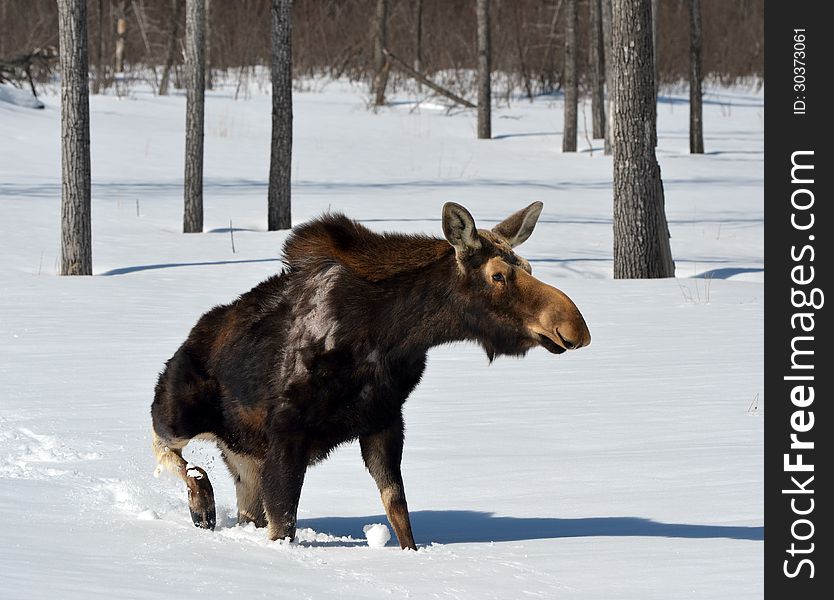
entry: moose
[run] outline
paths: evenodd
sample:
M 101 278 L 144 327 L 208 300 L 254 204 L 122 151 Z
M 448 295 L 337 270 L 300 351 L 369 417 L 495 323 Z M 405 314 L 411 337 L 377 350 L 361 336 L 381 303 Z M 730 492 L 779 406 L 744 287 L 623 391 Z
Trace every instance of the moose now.
M 159 376 L 152 405 L 152 446 L 157 462 L 157 475 L 166 468 L 185 481 L 191 518 L 198 528 L 214 529 L 216 522 L 214 492 L 205 469 L 185 461 L 182 450 L 192 438 L 216 440 L 235 483 L 239 522 L 267 528 L 271 540 L 295 537 L 298 503 L 307 467 L 325 459 L 338 445 L 358 438 L 364 463 L 377 484 L 387 516 L 402 548 L 415 549 L 401 471 L 404 431 L 402 406 L 423 375 L 429 348 L 464 339 L 481 344 L 491 362 L 497 354 L 521 356 L 538 345 L 555 354 L 588 346 L 591 339 L 585 320 L 573 301 L 563 292 L 533 277 L 530 264 L 513 250 L 530 237 L 542 211 L 542 202 L 532 203 L 489 230 L 479 229 L 465 207 L 449 202 L 441 210 L 444 239 L 421 235 L 378 234 L 341 214 L 329 213 L 294 228 L 283 246 L 284 269 L 229 304 L 205 312 Z

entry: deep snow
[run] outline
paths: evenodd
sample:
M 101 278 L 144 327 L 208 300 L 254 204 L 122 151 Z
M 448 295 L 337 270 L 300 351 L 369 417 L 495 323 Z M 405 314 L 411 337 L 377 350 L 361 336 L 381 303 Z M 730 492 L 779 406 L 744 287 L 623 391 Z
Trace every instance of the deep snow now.
M 265 232 L 270 99 L 259 92 L 235 102 L 232 89 L 208 93 L 206 109 L 206 234 L 180 235 L 184 98 L 136 91 L 126 98 L 92 96 L 94 278 L 56 278 L 60 197 L 59 109 L 57 96 L 44 94 L 44 111 L 0 103 L 0 431 L 0 598 L 217 598 L 221 597 L 380 598 L 395 595 L 419 598 L 757 598 L 762 596 L 763 264 L 763 94 L 716 88 L 705 95 L 705 156 L 688 155 L 688 107 L 684 94 L 665 95 L 659 102 L 659 150 L 678 279 L 654 281 L 612 280 L 611 161 L 597 140 L 589 153 L 580 122 L 580 154 L 561 154 L 561 97 L 544 97 L 495 110 L 494 141 L 476 141 L 474 114 L 422 104 L 402 92 L 378 115 L 366 110 L 364 90 L 343 83 L 316 82 L 295 96 L 293 219 L 296 224 L 330 209 L 343 211 L 375 229 L 440 234 L 440 207 L 448 199 L 464 204 L 485 227 L 537 199 L 546 203 L 538 228 L 521 251 L 538 276 L 569 293 L 585 315 L 594 340 L 589 348 L 557 357 L 542 350 L 489 365 L 481 350 L 465 343 L 432 350 L 424 380 L 406 405 L 405 483 L 419 552 L 369 548 L 363 527 L 386 522 L 377 493 L 353 443 L 308 472 L 301 501 L 298 543 L 269 542 L 261 529 L 234 526 L 234 490 L 214 447 L 195 442 L 188 459 L 208 470 L 217 494 L 220 524 L 213 534 L 191 526 L 182 485 L 171 477 L 156 479 L 149 444 L 149 408 L 156 376 L 202 312 L 235 297 L 280 268 L 278 253 L 285 232 Z

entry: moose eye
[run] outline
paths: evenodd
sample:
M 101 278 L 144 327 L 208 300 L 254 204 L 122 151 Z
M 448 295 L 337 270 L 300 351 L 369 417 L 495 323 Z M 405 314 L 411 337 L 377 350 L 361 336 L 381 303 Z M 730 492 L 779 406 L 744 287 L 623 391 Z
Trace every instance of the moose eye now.
M 496 274 L 492 275 L 492 280 L 500 283 L 505 281 L 504 275 L 501 273 L 494 273 Z

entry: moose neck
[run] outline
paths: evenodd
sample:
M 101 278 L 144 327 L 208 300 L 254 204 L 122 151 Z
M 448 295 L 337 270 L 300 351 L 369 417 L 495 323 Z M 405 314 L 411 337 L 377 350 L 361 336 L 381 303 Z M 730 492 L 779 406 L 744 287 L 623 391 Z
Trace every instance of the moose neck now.
M 459 278 L 454 252 L 450 249 L 436 260 L 390 279 L 376 283 L 374 293 L 368 297 L 369 301 L 360 317 L 374 333 L 375 341 L 390 351 L 410 353 L 415 352 L 425 353 L 431 347 L 468 338 L 459 312 L 461 303 L 456 290 Z M 441 239 L 431 243 L 446 244 Z

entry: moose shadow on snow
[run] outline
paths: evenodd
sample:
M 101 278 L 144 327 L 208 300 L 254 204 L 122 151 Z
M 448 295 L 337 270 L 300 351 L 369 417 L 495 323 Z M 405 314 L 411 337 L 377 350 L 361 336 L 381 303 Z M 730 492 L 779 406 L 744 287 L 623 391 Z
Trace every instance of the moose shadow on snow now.
M 764 540 L 764 528 L 760 526 L 738 526 L 665 523 L 637 517 L 612 517 L 558 518 L 497 516 L 488 512 L 463 510 L 426 510 L 410 512 L 416 543 L 424 545 L 434 542 L 443 544 L 500 542 L 583 537 L 654 537 L 700 539 L 727 539 L 759 541 Z M 385 515 L 354 517 L 325 517 L 299 520 L 298 526 L 335 536 L 349 536 L 360 540 L 364 539 L 363 526 L 372 523 L 388 523 Z M 349 542 L 328 542 L 321 545 L 355 545 Z

